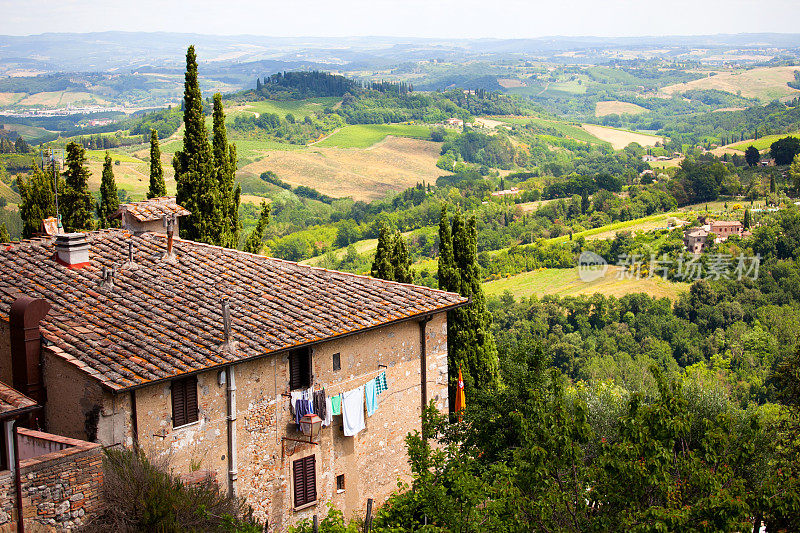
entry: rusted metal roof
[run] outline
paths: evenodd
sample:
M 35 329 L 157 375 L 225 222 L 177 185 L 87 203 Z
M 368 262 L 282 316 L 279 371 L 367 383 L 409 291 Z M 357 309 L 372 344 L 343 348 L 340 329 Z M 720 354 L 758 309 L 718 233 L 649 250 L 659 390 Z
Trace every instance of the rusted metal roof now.
M 461 306 L 468 302 L 458 294 L 323 269 L 189 241 L 175 240 L 176 260 L 165 260 L 166 236 L 149 233 L 137 236 L 123 229 L 89 232 L 90 263 L 85 269 L 71 269 L 55 262 L 53 239 L 38 238 L 0 248 L 0 314 L 7 315 L 17 293 L 47 299 L 53 307 L 41 323 L 42 335 L 53 351 L 115 391 L 301 346 Z M 237 350 L 223 350 L 222 299 L 228 299 L 232 309 L 232 330 Z M 103 269 L 117 269 L 111 283 L 103 282 Z M 128 243 L 133 243 L 133 264 L 128 262 Z
M 140 222 L 147 222 L 160 220 L 167 215 L 188 216 L 190 212 L 177 204 L 175 197 L 159 197 L 143 201 L 124 204 L 112 215 L 112 218 L 120 218 L 123 212 L 127 212 Z

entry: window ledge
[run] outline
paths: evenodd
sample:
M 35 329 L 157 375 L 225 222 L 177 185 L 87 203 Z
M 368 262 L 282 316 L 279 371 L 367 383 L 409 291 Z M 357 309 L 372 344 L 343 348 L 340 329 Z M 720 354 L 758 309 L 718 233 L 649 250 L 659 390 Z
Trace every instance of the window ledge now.
M 337 489 L 337 494 L 341 494 L 345 492 L 345 489 Z
M 315 501 L 304 504 L 300 506 L 294 507 L 293 511 L 296 512 L 312 507 L 317 505 L 318 501 L 319 500 L 315 500 Z
M 172 427 L 173 431 L 191 427 L 192 426 L 200 424 L 200 419 L 196 420 L 198 421 L 191 422 L 180 426 L 176 426 Z

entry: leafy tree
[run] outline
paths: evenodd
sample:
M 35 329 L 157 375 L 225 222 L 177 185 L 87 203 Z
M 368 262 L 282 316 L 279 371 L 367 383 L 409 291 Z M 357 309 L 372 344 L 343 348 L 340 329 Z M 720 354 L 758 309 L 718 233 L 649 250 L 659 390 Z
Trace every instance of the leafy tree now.
M 222 212 L 221 234 L 219 238 L 219 245 L 235 249 L 238 245 L 240 225 L 239 216 L 239 204 L 241 192 L 240 186 L 235 183 L 236 159 L 236 146 L 232 143 L 228 143 L 221 95 L 217 92 L 213 98 L 213 157 Z
M 30 147 L 26 141 L 20 135 L 15 142 L 15 149 L 16 153 L 21 154 L 26 154 L 30 152 Z
M 789 168 L 789 176 L 792 181 L 793 187 L 795 190 L 795 194 L 800 193 L 800 154 L 796 154 Z
M 255 228 L 248 236 L 245 242 L 243 250 L 250 253 L 258 254 L 263 246 L 263 238 L 266 227 L 270 220 L 271 207 L 267 202 L 262 200 L 261 207 L 261 213 L 259 219 Z
M 150 176 L 149 189 L 147 194 L 147 198 L 154 198 L 166 196 L 167 192 L 163 174 L 163 170 L 160 155 L 161 157 L 157 130 L 152 129 L 150 140 Z
M 0 223 L 0 243 L 7 243 L 11 241 L 11 238 L 5 223 Z
M 770 156 L 775 159 L 775 165 L 786 165 L 791 163 L 796 155 L 800 152 L 800 138 L 789 136 L 774 142 L 770 147 Z
M 180 229 L 182 238 L 213 244 L 220 244 L 227 233 L 223 230 L 224 210 L 221 202 L 217 176 L 214 165 L 214 158 L 208 138 L 204 119 L 202 97 L 198 82 L 197 62 L 194 46 L 189 46 L 186 57 L 185 88 L 183 104 L 185 129 L 183 141 L 183 150 L 176 152 L 173 161 L 177 186 L 177 203 L 192 213 L 181 222 Z
M 88 187 L 89 171 L 85 165 L 86 158 L 83 146 L 74 142 L 69 142 L 66 147 L 66 156 L 64 178 L 65 185 L 60 206 L 63 213 L 63 224 L 65 231 L 70 232 L 93 229 L 94 223 L 92 215 L 94 201 Z
M 52 180 L 46 176 L 38 166 L 34 165 L 31 169 L 31 175 L 27 182 L 20 177 L 17 182 L 21 198 L 19 209 L 23 224 L 23 238 L 30 238 L 40 231 L 43 219 L 56 216 L 55 195 Z M 63 179 L 59 179 L 59 190 L 64 191 Z
M 119 224 L 119 220 L 110 218 L 119 208 L 119 198 L 112 167 L 112 159 L 107 151 L 105 155 L 100 188 L 100 199 L 96 207 L 99 228 L 117 227 Z
M 750 145 L 745 152 L 745 160 L 748 166 L 752 167 L 758 164 L 760 158 L 760 154 L 759 150 L 752 145 Z

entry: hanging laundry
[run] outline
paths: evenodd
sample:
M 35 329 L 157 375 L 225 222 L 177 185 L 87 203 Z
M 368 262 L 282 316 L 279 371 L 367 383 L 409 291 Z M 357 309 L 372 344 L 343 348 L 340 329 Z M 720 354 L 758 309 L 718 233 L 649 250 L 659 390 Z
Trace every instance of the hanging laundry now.
M 313 412 L 318 415 L 322 419 L 324 419 L 326 415 L 326 397 L 324 389 L 320 391 L 315 391 L 313 394 Z
M 332 419 L 332 400 L 329 396 L 325 398 L 326 406 L 326 415 L 322 423 L 322 427 L 327 427 L 331 425 Z
M 301 431 L 300 421 L 304 415 L 308 414 L 312 412 L 312 405 L 310 401 L 302 399 L 298 399 L 295 405 L 295 419 L 297 426 L 298 431 Z
M 364 387 L 366 403 L 367 415 L 372 416 L 377 408 L 376 380 L 374 379 L 367 382 Z
M 295 410 L 296 402 L 303 399 L 303 391 L 296 390 L 290 392 L 290 408 L 291 416 L 295 416 L 296 412 Z
M 342 410 L 344 433 L 345 436 L 353 436 L 357 434 L 365 428 L 364 411 L 364 385 L 347 392 L 342 395 Z
M 378 395 L 382 394 L 384 391 L 388 390 L 388 386 L 385 371 L 379 374 L 375 379 L 376 383 L 376 390 Z
M 333 415 L 342 415 L 342 410 L 341 408 L 342 404 L 342 394 L 337 394 L 331 398 L 331 409 Z

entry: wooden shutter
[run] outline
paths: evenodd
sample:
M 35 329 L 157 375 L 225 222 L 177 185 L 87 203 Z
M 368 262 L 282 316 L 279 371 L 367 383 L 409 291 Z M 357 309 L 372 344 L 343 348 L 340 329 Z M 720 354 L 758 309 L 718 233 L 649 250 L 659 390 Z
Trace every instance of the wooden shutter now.
M 290 389 L 293 390 L 301 388 L 303 386 L 301 373 L 302 375 L 301 361 L 300 354 L 296 351 L 292 351 L 289 358 L 290 368 Z
M 197 380 L 195 375 L 190 377 L 173 381 L 171 393 L 172 399 L 173 427 L 179 427 L 197 421 L 198 417 Z
M 305 458 L 305 486 L 306 504 L 317 500 L 316 491 L 316 480 L 315 459 L 315 455 L 312 455 Z
M 186 393 L 185 381 L 181 380 L 174 380 L 172 383 L 172 388 L 171 393 L 172 399 L 173 427 L 181 426 L 186 424 Z
M 317 500 L 316 487 L 315 455 L 312 455 L 307 457 L 293 461 L 293 476 L 294 506 L 299 507 L 313 502 Z

